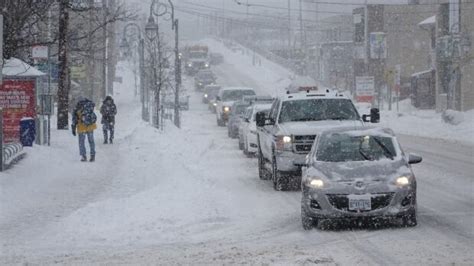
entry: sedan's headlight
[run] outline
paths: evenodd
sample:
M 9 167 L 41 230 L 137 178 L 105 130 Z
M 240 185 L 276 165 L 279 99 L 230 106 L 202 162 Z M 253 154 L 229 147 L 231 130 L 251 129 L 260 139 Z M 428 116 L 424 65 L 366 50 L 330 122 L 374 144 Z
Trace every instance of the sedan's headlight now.
M 210 66 L 209 65 L 207 62 L 205 65 L 206 68 Z
M 230 107 L 226 106 L 223 108 L 224 113 L 225 112 L 229 112 L 230 111 Z
M 203 95 L 205 96 L 203 97 L 208 98 L 208 95 L 206 94 Z
M 189 62 L 188 67 L 192 67 L 192 64 L 190 63 Z
M 405 186 L 410 184 L 410 180 L 409 177 L 405 176 L 401 176 L 396 179 L 395 183 L 400 186 Z
M 318 178 L 314 179 L 311 179 L 308 184 L 310 187 L 315 188 L 320 188 L 324 187 L 324 183 L 323 180 L 322 180 Z
M 217 102 L 216 104 L 214 101 L 213 106 L 217 106 Z

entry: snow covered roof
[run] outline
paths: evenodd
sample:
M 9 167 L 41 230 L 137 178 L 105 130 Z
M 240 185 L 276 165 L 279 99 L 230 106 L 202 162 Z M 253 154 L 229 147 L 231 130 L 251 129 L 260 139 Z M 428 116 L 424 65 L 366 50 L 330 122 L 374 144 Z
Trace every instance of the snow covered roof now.
M 419 23 L 418 22 L 418 26 L 422 27 L 423 28 L 434 27 L 436 22 L 436 15 L 434 15 L 424 20 Z
M 46 74 L 33 67 L 19 59 L 15 58 L 11 58 L 4 61 L 5 63 L 2 70 L 3 76 L 10 77 L 36 77 L 46 75 Z

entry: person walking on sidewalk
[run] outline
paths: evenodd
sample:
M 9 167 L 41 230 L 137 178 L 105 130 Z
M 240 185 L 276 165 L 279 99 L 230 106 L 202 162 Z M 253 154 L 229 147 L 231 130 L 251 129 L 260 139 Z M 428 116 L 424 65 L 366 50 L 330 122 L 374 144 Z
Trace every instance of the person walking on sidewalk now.
M 97 128 L 96 123 L 97 117 L 94 112 L 95 104 L 90 100 L 86 98 L 81 97 L 75 107 L 72 117 L 72 133 L 75 137 L 78 133 L 80 157 L 83 162 L 87 161 L 85 142 L 85 138 L 87 137 L 89 143 L 90 149 L 90 161 L 93 162 L 95 161 L 95 157 L 96 151 L 95 152 L 94 130 Z
M 115 120 L 115 116 L 117 113 L 117 109 L 113 99 L 111 96 L 107 96 L 104 100 L 100 110 L 100 112 L 102 116 L 101 122 L 103 126 L 104 142 L 104 144 L 113 143 L 114 133 Z M 110 131 L 110 135 L 108 134 Z

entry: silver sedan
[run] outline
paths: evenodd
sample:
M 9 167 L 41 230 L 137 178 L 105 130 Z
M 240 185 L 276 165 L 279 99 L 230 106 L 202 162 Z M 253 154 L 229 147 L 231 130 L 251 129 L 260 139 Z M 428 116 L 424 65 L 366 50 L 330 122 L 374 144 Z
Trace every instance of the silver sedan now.
M 302 169 L 302 192 L 301 213 L 303 229 L 308 230 L 315 226 L 322 220 L 338 220 L 345 219 L 370 220 L 399 218 L 405 226 L 413 226 L 417 224 L 416 212 L 417 208 L 416 193 L 416 179 L 410 165 L 421 162 L 422 158 L 418 156 L 404 153 L 391 129 L 360 127 L 340 128 L 324 132 L 317 137 Z

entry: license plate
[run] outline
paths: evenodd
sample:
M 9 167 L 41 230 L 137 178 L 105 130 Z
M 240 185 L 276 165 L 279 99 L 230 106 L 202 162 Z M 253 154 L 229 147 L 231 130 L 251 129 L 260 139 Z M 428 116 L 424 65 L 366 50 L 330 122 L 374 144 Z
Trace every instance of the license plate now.
M 370 195 L 350 195 L 348 196 L 349 200 L 349 210 L 358 211 L 367 211 L 372 209 L 371 206 L 371 199 Z

